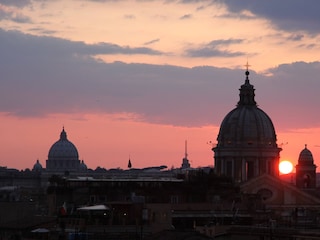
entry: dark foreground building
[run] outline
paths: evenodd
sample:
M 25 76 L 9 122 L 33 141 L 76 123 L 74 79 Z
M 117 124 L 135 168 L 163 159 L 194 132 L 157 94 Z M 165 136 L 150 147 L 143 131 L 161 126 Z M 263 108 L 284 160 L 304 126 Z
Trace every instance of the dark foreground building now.
M 67 232 L 77 232 L 103 235 L 109 238 L 125 233 L 135 237 L 150 237 L 164 230 L 193 230 L 198 226 L 204 226 L 213 222 L 229 224 L 236 222 L 240 224 L 251 224 L 251 219 L 248 214 L 240 212 L 235 215 L 234 205 L 241 197 L 237 188 L 229 178 L 216 176 L 212 171 L 196 170 L 181 174 L 176 174 L 176 177 L 160 177 L 156 178 L 139 176 L 132 170 L 130 175 L 98 179 L 90 178 L 56 179 L 48 189 L 49 207 L 51 215 L 59 215 L 60 231 Z

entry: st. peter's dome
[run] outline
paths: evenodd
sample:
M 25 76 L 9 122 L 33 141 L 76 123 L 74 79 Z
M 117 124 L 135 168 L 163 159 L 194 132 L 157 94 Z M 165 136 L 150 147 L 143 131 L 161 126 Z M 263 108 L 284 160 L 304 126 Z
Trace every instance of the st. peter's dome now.
M 67 135 L 63 127 L 61 134 L 60 135 L 60 139 L 53 144 L 49 150 L 48 159 L 46 162 L 46 170 L 48 171 L 63 172 L 75 172 L 79 171 L 80 167 L 80 162 L 79 158 L 78 151 L 74 144 L 67 139 Z
M 60 135 L 60 139 L 52 145 L 52 146 L 49 151 L 48 158 L 49 159 L 63 158 L 78 159 L 78 153 L 77 149 L 74 144 L 67 139 L 67 135 L 64 129 L 64 127 Z

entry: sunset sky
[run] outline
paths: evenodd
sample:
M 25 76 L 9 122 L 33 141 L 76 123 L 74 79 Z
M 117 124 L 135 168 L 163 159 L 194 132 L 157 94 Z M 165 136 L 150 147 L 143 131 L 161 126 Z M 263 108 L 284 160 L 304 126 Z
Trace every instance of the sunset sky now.
M 280 160 L 290 160 L 295 166 L 300 152 L 306 144 L 313 154 L 316 165 L 320 165 L 320 61 L 320 33 L 319 0 L 270 0 L 266 1 L 248 0 L 97 0 L 0 0 L 0 99 L 1 137 L 0 166 L 20 169 L 31 168 L 38 158 L 44 168 L 50 146 L 58 140 L 64 126 L 69 140 L 76 145 L 80 158 L 91 168 L 101 167 L 126 169 L 129 157 L 134 168 L 164 165 L 171 167 L 180 167 L 184 156 L 184 143 L 188 142 L 188 157 L 192 167 L 213 165 L 212 143 L 215 144 L 220 124 L 226 114 L 235 107 L 239 99 L 239 89 L 245 79 L 245 63 L 249 62 L 250 82 L 254 85 L 257 103 L 271 118 L 275 127 L 279 146 L 283 148 Z

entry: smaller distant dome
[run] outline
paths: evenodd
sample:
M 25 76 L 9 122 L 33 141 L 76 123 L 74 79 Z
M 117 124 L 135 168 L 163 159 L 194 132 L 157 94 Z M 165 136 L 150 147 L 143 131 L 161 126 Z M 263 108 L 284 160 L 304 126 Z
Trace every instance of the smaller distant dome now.
M 83 159 L 80 164 L 80 170 L 82 171 L 86 171 L 87 170 L 87 166 L 84 162 Z
M 42 165 L 40 163 L 38 159 L 37 161 L 34 165 L 32 171 L 42 171 L 43 169 Z
M 307 145 L 305 145 L 305 148 L 300 152 L 298 162 L 303 164 L 304 163 L 313 164 L 313 156 L 310 150 L 308 148 L 307 150 Z

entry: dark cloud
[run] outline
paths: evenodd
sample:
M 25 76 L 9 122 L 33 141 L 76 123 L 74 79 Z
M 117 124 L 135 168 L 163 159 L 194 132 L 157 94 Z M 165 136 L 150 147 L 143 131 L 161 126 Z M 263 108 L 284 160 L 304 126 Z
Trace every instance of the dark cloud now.
M 50 30 L 44 29 L 46 28 L 42 28 L 36 27 L 38 28 L 29 28 L 29 31 L 39 33 L 41 35 L 52 35 L 58 32 L 56 31 Z
M 288 39 L 288 40 L 295 41 L 301 41 L 304 37 L 304 35 L 302 34 L 293 34 L 289 36 Z
M 125 0 L 85 0 L 88 2 L 99 2 L 103 3 L 114 2 L 121 2 Z
M 304 44 L 300 44 L 299 43 L 298 48 L 302 48 L 309 49 L 319 48 L 319 44 L 306 44 L 302 43 Z
M 149 122 L 185 126 L 201 126 L 207 124 L 220 124 L 224 116 L 235 107 L 239 97 L 239 87 L 244 83 L 245 77 L 244 70 L 210 67 L 200 67 L 188 68 L 165 65 L 137 64 L 128 64 L 120 62 L 108 63 L 98 62 L 86 54 L 92 54 L 110 48 L 110 44 L 88 46 L 80 42 L 74 42 L 48 37 L 35 37 L 17 32 L 0 31 L 0 73 L 0 111 L 23 117 L 39 116 L 52 113 L 79 113 L 84 112 L 115 113 L 126 112 L 140 116 L 143 120 Z M 277 129 L 296 127 L 320 126 L 320 114 L 318 110 L 320 82 L 318 80 L 320 62 L 310 63 L 298 62 L 290 64 L 285 64 L 271 70 L 272 76 L 266 77 L 251 71 L 250 80 L 256 89 L 256 100 L 261 108 L 272 118 Z M 111 45 L 111 52 L 136 52 L 140 53 L 139 49 L 123 48 Z
M 193 49 L 188 49 L 186 52 L 188 57 L 201 57 L 205 58 L 218 57 L 233 57 L 242 56 L 246 55 L 246 53 L 237 51 L 235 52 L 230 51 L 226 50 L 222 50 L 214 48 L 206 47 L 201 47 L 203 48 Z
M 2 39 L 2 43 L 6 42 L 11 48 L 21 47 L 18 52 L 12 52 L 13 55 L 18 54 L 23 54 L 26 56 L 30 56 L 38 58 L 45 58 L 49 55 L 54 55 L 58 58 L 68 57 L 74 55 L 80 55 L 89 56 L 101 54 L 119 54 L 132 55 L 136 54 L 157 55 L 164 54 L 160 52 L 146 47 L 138 47 L 134 48 L 127 46 L 120 46 L 116 44 L 108 43 L 103 42 L 95 44 L 86 44 L 83 42 L 72 42 L 70 41 L 52 37 L 38 37 L 30 35 L 24 35 L 18 32 L 6 32 L 0 29 L 0 35 Z M 1 47 L 5 47 L 3 43 Z M 55 51 L 51 50 L 55 47 Z M 25 44 L 25 47 L 22 45 Z
M 138 54 L 155 55 L 159 55 L 163 54 L 162 52 L 158 51 L 148 48 L 144 47 L 140 47 L 132 48 L 128 46 L 120 46 L 116 44 L 105 43 L 101 43 L 90 45 L 86 45 L 82 43 L 78 43 L 79 47 L 83 47 L 82 49 L 84 54 L 124 54 L 129 55 Z
M 181 15 L 180 20 L 191 19 L 192 18 L 192 14 L 186 14 L 182 16 Z
M 266 107 L 267 112 L 273 113 L 270 115 L 276 124 L 282 128 L 288 128 L 298 126 L 305 128 L 313 126 L 320 126 L 320 115 L 316 109 L 320 98 L 318 91 L 320 84 L 318 77 L 320 66 L 320 62 L 304 63 L 306 62 L 295 62 L 288 64 L 283 64 L 269 71 L 274 75 L 271 77 L 260 77 L 261 81 L 254 83 L 257 90 L 258 95 L 260 99 L 264 99 L 262 107 Z M 261 101 L 258 102 L 262 105 Z
M 234 39 L 230 38 L 232 39 L 220 39 L 211 41 L 208 45 L 213 47 L 222 46 L 227 46 L 233 44 L 238 44 L 243 42 L 245 40 L 243 39 Z
M 135 19 L 136 18 L 135 15 L 129 14 L 124 15 L 124 18 L 127 19 Z
M 320 30 L 320 16 L 319 18 L 320 1 L 316 0 L 310 0 L 306 1 L 298 0 L 270 0 L 266 1 L 248 0 L 213 0 L 214 2 L 218 2 L 226 5 L 231 12 L 238 13 L 243 10 L 248 10 L 258 16 L 268 19 L 279 28 L 289 31 L 305 31 L 311 34 L 319 34 Z
M 15 14 L 10 16 L 10 20 L 14 21 L 12 22 L 23 23 L 29 23 L 33 22 L 31 21 L 31 17 L 30 19 L 29 17 L 22 14 Z
M 0 20 L 10 20 L 14 22 L 21 23 L 30 23 L 31 21 L 32 20 L 28 17 L 18 12 L 11 9 L 0 8 Z
M 31 2 L 31 0 L 0 0 L 0 4 L 2 4 L 8 6 L 23 7 L 29 5 Z
M 156 39 L 154 39 L 146 42 L 142 45 L 150 45 L 154 43 L 158 42 L 161 40 L 158 38 Z
M 206 58 L 213 57 L 233 57 L 246 55 L 246 53 L 237 51 L 238 52 L 233 52 L 228 50 L 224 50 L 224 48 L 229 46 L 229 45 L 242 43 L 244 41 L 241 39 L 220 39 L 218 40 L 214 40 L 209 43 L 193 48 L 186 49 L 186 52 L 187 56 L 192 57 L 208 57 Z
M 196 10 L 199 11 L 206 9 L 206 6 L 203 5 L 198 7 L 197 6 Z

